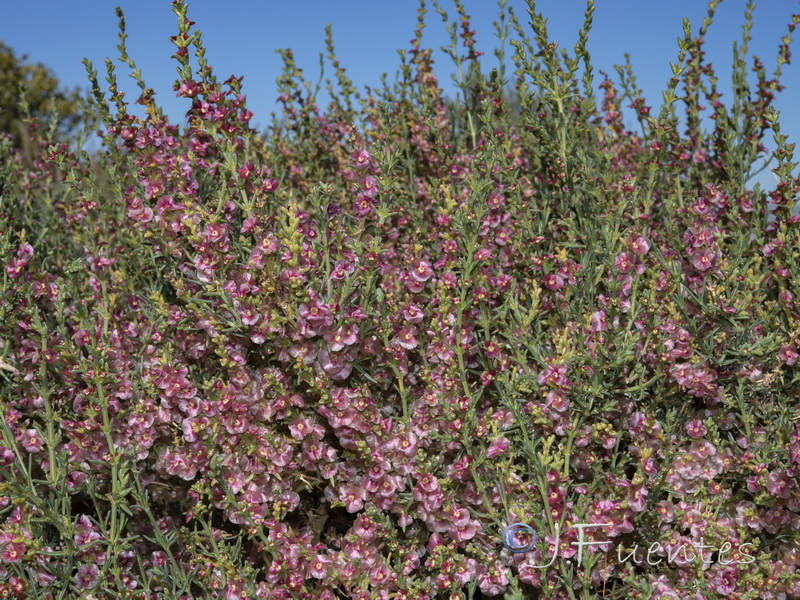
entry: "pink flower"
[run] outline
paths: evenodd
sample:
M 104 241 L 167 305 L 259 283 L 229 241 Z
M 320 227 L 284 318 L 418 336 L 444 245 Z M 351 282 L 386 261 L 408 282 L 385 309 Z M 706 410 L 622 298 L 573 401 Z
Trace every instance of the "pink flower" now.
M 363 194 L 368 198 L 372 199 L 376 197 L 378 193 L 379 189 L 378 181 L 371 175 L 366 175 L 360 182 Z
M 333 355 L 325 349 L 319 350 L 318 359 L 319 363 L 323 370 L 334 380 L 343 380 L 347 378 L 352 371 L 353 367 L 352 363 L 348 361 L 346 356 L 342 355 Z
M 419 307 L 414 304 L 410 304 L 405 307 L 403 312 L 403 316 L 407 322 L 414 324 L 421 322 L 424 318 L 424 314 Z
M 21 443 L 26 450 L 31 453 L 38 453 L 43 445 L 44 441 L 36 429 L 27 429 L 23 434 Z
M 193 479 L 197 472 L 197 466 L 191 463 L 188 456 L 182 453 L 176 452 L 170 449 L 165 449 L 159 454 L 160 461 L 164 468 L 168 474 L 177 476 L 187 481 Z
M 17 258 L 26 263 L 33 257 L 34 253 L 33 247 L 27 243 L 22 243 L 18 248 L 16 254 Z
M 506 575 L 509 571 L 508 567 L 502 565 L 498 562 L 495 562 L 495 568 L 486 570 L 478 579 L 478 585 L 485 596 L 496 596 L 501 594 L 505 591 L 509 583 Z M 560 554 L 564 556 L 564 551 Z
M 474 255 L 474 260 L 477 262 L 490 260 L 493 256 L 491 250 L 488 248 L 484 247 L 476 251 Z
M 726 567 L 713 582 L 714 587 L 718 593 L 724 596 L 730 596 L 735 590 L 738 579 L 738 571 L 734 566 Z
M 703 437 L 707 432 L 707 430 L 703 423 L 699 419 L 695 419 L 686 423 L 686 430 L 689 436 L 695 439 Z
M 324 336 L 329 345 L 330 349 L 335 352 L 338 352 L 342 350 L 347 346 L 353 345 L 358 339 L 358 325 L 351 325 L 347 327 L 341 327 L 334 332 L 329 333 Z
M 259 313 L 252 306 L 246 305 L 240 305 L 238 308 L 239 313 L 242 323 L 249 326 L 254 325 L 259 321 L 260 317 Z
M 415 336 L 416 334 L 416 328 L 413 326 L 406 326 L 400 330 L 396 339 L 398 344 L 402 347 L 409 350 L 416 348 L 418 346 L 418 342 Z
M 463 585 L 467 584 L 472 580 L 476 573 L 477 562 L 471 558 L 465 558 L 455 569 L 454 574 L 455 578 Z
M 176 97 L 194 97 L 197 93 L 197 84 L 195 80 L 191 79 L 185 79 L 181 84 L 177 92 Z
M 538 384 L 543 385 L 547 384 L 557 387 L 562 387 L 568 384 L 569 381 L 566 377 L 567 365 L 562 363 L 553 365 L 549 365 L 538 375 Z
M 703 148 L 697 148 L 692 154 L 692 160 L 695 164 L 699 164 L 704 162 L 707 156 L 707 151 Z
M 495 239 L 495 243 L 500 246 L 504 246 L 508 244 L 511 240 L 512 232 L 509 228 L 505 227 L 500 227 L 496 230 Z
M 26 545 L 24 543 L 16 542 L 10 542 L 5 545 L 0 553 L 0 563 L 17 563 L 21 561 L 27 549 Z
M 417 452 L 419 447 L 418 444 L 418 438 L 413 432 L 409 432 L 406 437 L 403 438 L 399 441 L 398 446 L 401 452 L 407 456 L 414 456 Z
M 239 176 L 243 179 L 249 178 L 252 174 L 254 170 L 254 165 L 252 161 L 248 161 L 246 164 L 241 167 L 238 171 Z
M 32 257 L 34 252 L 32 246 L 26 243 L 19 246 L 16 253 L 16 257 L 11 259 L 6 267 L 6 271 L 10 278 L 15 279 L 20 275 L 23 269 Z
M 140 228 L 145 229 L 144 225 L 152 220 L 154 216 L 154 212 L 149 206 L 145 206 L 143 198 L 135 198 L 129 202 L 128 211 L 128 217 L 140 223 Z
M 466 174 L 466 169 L 458 165 L 454 164 L 450 166 L 449 172 L 451 177 L 458 179 L 463 178 Z
M 684 239 L 691 242 L 691 246 L 694 248 L 710 245 L 715 241 L 715 233 L 708 227 L 701 227 L 699 228 L 691 227 Z
M 441 487 L 436 477 L 429 473 L 427 473 L 420 476 L 417 481 L 417 486 L 422 492 L 426 493 L 441 492 Z
M 373 209 L 373 202 L 371 198 L 362 192 L 357 195 L 357 196 L 354 202 L 354 211 L 358 217 L 363 217 L 369 214 Z
M 766 486 L 767 490 L 771 495 L 783 498 L 789 498 L 793 487 L 791 478 L 787 476 L 786 471 L 771 471 L 766 479 Z
M 151 199 L 156 198 L 162 195 L 164 191 L 164 186 L 163 181 L 157 180 L 146 185 L 145 190 L 145 199 Z
M 298 311 L 299 317 L 305 321 L 309 325 L 316 330 L 330 325 L 334 319 L 330 309 L 325 305 L 316 300 L 313 300 L 306 304 L 301 304 Z M 312 336 L 317 334 L 315 331 Z
M 255 216 L 251 216 L 244 219 L 241 229 L 242 234 L 248 233 L 253 230 L 255 226 L 259 224 L 259 219 Z
M 352 274 L 355 270 L 355 266 L 351 263 L 342 259 L 341 261 L 337 262 L 331 271 L 330 278 L 334 281 L 341 281 L 345 279 L 348 275 Z
M 707 214 L 711 211 L 712 207 L 710 203 L 706 199 L 701 197 L 695 203 L 690 206 L 690 210 L 692 210 L 696 214 L 702 216 Z
M 292 459 L 294 452 L 293 447 L 282 437 L 280 437 L 275 444 L 275 448 L 273 452 L 270 456 L 270 458 L 274 464 L 280 467 L 284 467 L 288 465 Z
M 227 232 L 225 228 L 218 223 L 214 223 L 207 226 L 205 230 L 201 234 L 206 242 L 219 245 L 224 244 L 227 239 Z
M 99 581 L 99 568 L 94 564 L 84 564 L 79 566 L 74 579 L 75 584 L 78 589 L 90 589 L 95 587 Z
M 471 523 L 466 524 L 455 528 L 455 530 L 451 531 L 451 535 L 454 540 L 459 543 L 463 541 L 470 540 L 475 536 L 477 532 L 477 528 Z
M 777 356 L 788 365 L 792 366 L 797 363 L 799 355 L 794 344 L 783 344 L 777 355 Z
M 667 500 L 661 500 L 656 506 L 656 510 L 661 518 L 661 521 L 665 523 L 669 523 L 673 522 L 674 518 L 674 505 L 671 501 Z
M 551 390 L 546 397 L 546 406 L 560 413 L 562 413 L 568 409 L 570 405 L 570 402 L 560 390 Z
M 88 331 L 84 329 L 80 329 L 74 334 L 74 338 L 76 345 L 81 346 L 90 344 L 92 340 L 91 335 Z
M 618 255 L 615 261 L 615 265 L 619 271 L 619 272 L 624 274 L 629 272 L 633 268 L 634 264 L 634 256 L 629 252 L 623 252 L 619 255 Z
M 700 271 L 705 271 L 713 267 L 715 256 L 713 251 L 709 248 L 704 248 L 692 257 L 692 262 L 696 269 Z
M 415 263 L 410 272 L 412 277 L 419 282 L 424 282 L 432 277 L 433 273 L 430 262 L 424 259 L 421 259 Z
M 693 374 L 692 365 L 687 363 L 683 363 L 681 364 L 676 364 L 671 370 L 672 375 L 680 385 L 689 386 L 693 379 Z
M 544 276 L 544 286 L 551 290 L 556 291 L 560 289 L 564 286 L 564 280 L 559 273 L 550 273 Z
M 591 317 L 590 332 L 595 333 L 606 331 L 608 328 L 606 322 L 606 312 L 603 310 L 598 310 L 593 313 Z
M 21 597 L 24 592 L 26 588 L 26 582 L 16 576 L 12 576 L 8 580 L 8 584 L 11 591 L 16 597 Z
M 317 579 L 323 579 L 326 577 L 328 568 L 333 562 L 329 556 L 321 554 L 317 554 L 315 558 L 309 563 L 309 572 L 311 576 Z
M 353 513 L 362 509 L 364 504 L 363 502 L 366 497 L 366 490 L 358 485 L 352 484 L 346 484 L 341 490 L 339 494 L 339 499 L 346 504 L 345 505 L 347 512 Z
M 458 281 L 456 276 L 454 272 L 450 271 L 446 271 L 440 276 L 440 281 L 446 288 L 451 289 L 455 289 Z
M 486 453 L 487 458 L 493 458 L 499 455 L 505 454 L 506 449 L 510 446 L 511 442 L 507 438 L 503 437 L 500 437 L 492 441 Z
M 398 487 L 396 481 L 391 477 L 385 476 L 375 491 L 381 496 L 387 498 L 391 498 L 394 494 Z
M 356 168 L 360 169 L 364 169 L 370 166 L 371 162 L 371 157 L 368 151 L 363 149 L 355 153 L 353 157 L 355 164 Z
M 650 250 L 650 245 L 647 239 L 641 236 L 636 236 L 630 243 L 630 247 L 632 251 L 636 254 L 641 256 L 646 254 Z
M 312 429 L 308 419 L 300 417 L 289 425 L 289 430 L 291 435 L 294 439 L 301 440 L 311 433 Z

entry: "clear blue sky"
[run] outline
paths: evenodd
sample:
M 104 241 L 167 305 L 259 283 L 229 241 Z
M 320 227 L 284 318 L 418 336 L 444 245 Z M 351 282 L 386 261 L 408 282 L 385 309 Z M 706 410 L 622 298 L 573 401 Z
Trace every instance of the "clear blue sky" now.
M 397 49 L 407 49 L 417 21 L 417 0 L 250 0 L 188 0 L 189 16 L 203 33 L 209 61 L 222 80 L 229 75 L 244 75 L 244 88 L 255 126 L 267 125 L 277 97 L 275 82 L 282 64 L 274 49 L 291 47 L 304 74 L 315 83 L 319 75 L 319 54 L 324 51 L 324 25 L 331 22 L 338 58 L 355 84 L 378 86 L 381 74 L 387 72 L 391 80 L 399 63 Z M 117 31 L 114 3 L 97 0 L 47 0 L 29 1 L 3 1 L 0 38 L 18 53 L 49 66 L 66 85 L 87 85 L 82 59 L 88 57 L 103 75 L 105 57 L 116 58 Z M 634 71 L 650 105 L 660 107 L 662 90 L 671 73 L 668 62 L 677 60 L 677 38 L 682 35 L 682 17 L 688 17 L 697 32 L 707 8 L 703 0 L 598 0 L 589 45 L 599 84 L 599 69 L 614 75 L 613 65 L 623 63 L 625 51 L 631 54 Z M 127 22 L 129 52 L 139 66 L 148 85 L 156 91 L 156 99 L 175 122 L 181 122 L 187 107 L 185 100 L 177 100 L 171 88 L 176 72 L 171 56 L 175 49 L 168 38 L 176 33 L 176 19 L 167 0 L 120 0 Z M 740 39 L 746 0 L 726 0 L 720 7 L 706 43 L 707 56 L 718 70 L 726 103 L 730 99 L 728 74 L 732 59 L 732 41 Z M 777 47 L 793 12 L 800 11 L 799 0 L 759 0 L 756 6 L 751 48 L 772 72 Z M 536 8 L 547 18 L 550 37 L 560 45 L 572 49 L 583 18 L 583 0 L 539 0 Z M 485 52 L 485 65 L 490 67 L 496 62 L 492 52 L 495 46 L 493 22 L 497 15 L 496 0 L 463 0 L 477 32 L 477 49 Z M 785 89 L 777 104 L 784 132 L 795 142 L 800 138 L 800 112 L 792 108 L 800 103 L 800 64 L 785 66 Z M 424 43 L 433 49 L 448 42 L 439 16 L 429 4 Z M 449 58 L 437 52 L 436 67 L 440 81 L 451 91 Z M 129 100 L 135 100 L 135 88 L 123 64 L 118 66 L 118 75 Z M 519 17 L 527 19 L 525 0 L 508 0 Z M 792 47 L 796 61 L 800 62 L 800 39 Z M 455 15 L 449 0 L 440 0 L 451 15 Z

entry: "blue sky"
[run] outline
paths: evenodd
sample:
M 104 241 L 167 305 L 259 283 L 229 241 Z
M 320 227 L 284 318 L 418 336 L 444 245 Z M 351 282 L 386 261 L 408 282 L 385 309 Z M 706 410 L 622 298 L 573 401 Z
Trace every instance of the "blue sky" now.
M 319 54 L 325 51 L 324 38 L 325 23 L 331 23 L 339 60 L 358 87 L 369 84 L 377 87 L 384 71 L 392 79 L 399 63 L 397 49 L 407 49 L 417 21 L 417 0 L 276 0 L 248 1 L 188 0 L 189 16 L 203 33 L 209 61 L 221 79 L 243 75 L 249 108 L 254 112 L 253 125 L 266 125 L 276 107 L 276 79 L 283 65 L 274 49 L 291 47 L 304 74 L 315 83 L 319 76 Z M 36 2 L 4 2 L 0 38 L 18 53 L 49 66 L 66 85 L 87 85 L 82 59 L 88 57 L 103 76 L 105 57 L 116 58 L 117 37 L 115 3 L 98 0 L 40 0 Z M 650 105 L 660 107 L 661 91 L 671 74 L 669 63 L 678 57 L 677 38 L 682 35 L 682 17 L 688 17 L 697 32 L 707 8 L 703 0 L 598 0 L 589 46 L 599 84 L 599 69 L 614 75 L 613 65 L 623 63 L 625 51 L 630 53 L 634 71 Z M 167 0 L 120 0 L 127 22 L 129 52 L 139 66 L 148 85 L 156 90 L 156 99 L 175 122 L 180 122 L 187 108 L 186 101 L 176 99 L 171 87 L 177 71 L 170 57 L 175 49 L 168 38 L 176 33 L 176 19 Z M 745 0 L 726 0 L 720 7 L 706 44 L 707 56 L 717 69 L 724 94 L 723 102 L 730 101 L 729 71 L 732 59 L 732 41 L 741 39 Z M 792 13 L 800 11 L 799 0 L 762 0 L 756 5 L 751 48 L 772 72 L 777 48 Z M 535 6 L 547 19 L 551 39 L 571 50 L 583 19 L 584 3 L 580 0 L 540 0 Z M 495 65 L 493 21 L 498 16 L 495 0 L 463 0 L 477 34 L 477 49 L 485 52 L 485 66 Z M 800 103 L 800 64 L 785 66 L 784 91 L 778 101 L 783 131 L 795 142 L 800 136 L 800 113 L 792 107 Z M 439 16 L 429 3 L 424 43 L 435 49 L 448 42 Z M 436 69 L 440 80 L 451 92 L 449 58 L 437 52 Z M 126 76 L 126 67 L 119 65 L 117 73 L 128 100 L 135 100 L 135 85 Z M 525 0 L 508 0 L 520 18 L 527 18 Z M 455 16 L 450 0 L 440 0 L 447 11 Z M 800 44 L 791 46 L 800 62 Z

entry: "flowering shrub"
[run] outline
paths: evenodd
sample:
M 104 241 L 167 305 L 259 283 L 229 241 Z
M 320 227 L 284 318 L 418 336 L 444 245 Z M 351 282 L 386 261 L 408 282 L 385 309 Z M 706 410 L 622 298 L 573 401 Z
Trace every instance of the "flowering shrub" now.
M 434 2 L 449 27 L 461 98 L 445 99 L 422 39 L 425 9 L 394 86 L 357 92 L 327 42 L 335 76 L 328 108 L 321 108 L 288 49 L 279 86 L 282 115 L 263 136 L 252 129 L 240 78 L 216 79 L 184 2 L 176 0 L 177 95 L 188 102 L 185 126 L 168 122 L 126 51 L 123 15 L 119 54 L 140 86 L 144 117 L 132 116 L 109 60 L 105 91 L 88 61 L 93 112 L 104 124 L 101 154 L 57 143 L 32 120 L 33 155 L 2 145 L 0 210 L 2 405 L 0 462 L 0 595 L 37 598 L 414 599 L 491 597 L 506 593 L 517 598 L 800 598 L 797 544 L 800 525 L 800 370 L 800 251 L 793 155 L 772 108 L 798 15 L 793 16 L 772 76 L 758 60 L 748 78 L 746 48 L 752 5 L 733 76 L 736 95 L 725 105 L 702 47 L 717 1 L 697 34 L 687 24 L 661 112 L 653 113 L 625 67 L 618 86 L 604 74 L 597 98 L 586 41 L 593 17 L 591 1 L 574 52 L 561 54 L 531 3 L 532 39 L 503 1 L 497 26 L 499 67 L 485 75 L 465 7 L 456 1 L 456 23 Z M 774 190 L 746 186 L 763 157 L 765 134 L 775 139 Z M 528 552 L 510 552 L 500 537 L 506 525 L 528 523 L 538 540 Z M 620 111 L 633 107 L 640 131 L 627 131 Z M 710 107 L 714 130 L 701 128 L 702 101 Z M 511 76 L 520 111 L 502 86 Z

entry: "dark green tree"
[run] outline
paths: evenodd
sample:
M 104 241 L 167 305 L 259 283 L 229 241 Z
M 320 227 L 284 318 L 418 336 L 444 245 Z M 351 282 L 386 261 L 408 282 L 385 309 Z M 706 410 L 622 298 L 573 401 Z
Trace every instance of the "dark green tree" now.
M 51 123 L 54 117 L 58 119 L 60 131 L 66 134 L 76 126 L 79 120 L 79 93 L 77 89 L 69 90 L 62 87 L 54 74 L 43 64 L 29 62 L 26 55 L 18 57 L 10 47 L 0 41 L 0 132 L 12 134 L 16 145 L 20 145 L 25 130 L 23 121 L 27 115 L 22 101 L 23 93 L 29 115 L 47 124 Z

